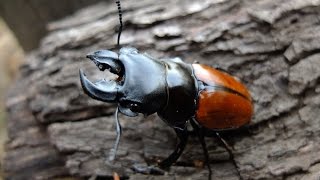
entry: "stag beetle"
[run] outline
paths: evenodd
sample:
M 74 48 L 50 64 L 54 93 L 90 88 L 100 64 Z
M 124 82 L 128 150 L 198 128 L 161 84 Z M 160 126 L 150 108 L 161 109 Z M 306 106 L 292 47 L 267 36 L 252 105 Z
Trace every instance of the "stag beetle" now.
M 205 162 L 209 170 L 209 174 L 208 179 L 211 179 L 212 172 L 210 166 L 208 154 L 204 137 L 214 134 L 224 146 L 229 154 L 230 158 L 235 166 L 239 176 L 241 178 L 231 150 L 227 144 L 220 136 L 219 131 L 239 128 L 249 123 L 253 112 L 253 106 L 251 97 L 246 87 L 235 78 L 222 70 L 201 64 L 188 64 L 183 62 L 180 58 L 166 59 L 157 59 L 145 54 L 140 53 L 137 49 L 130 47 L 122 47 L 118 53 L 108 50 L 100 50 L 86 56 L 94 62 L 101 71 L 108 69 L 111 73 L 116 74 L 119 78 L 112 80 L 106 80 L 104 79 L 94 83 L 90 82 L 81 69 L 79 70 L 81 84 L 84 91 L 87 95 L 94 99 L 105 102 L 118 104 L 115 116 L 117 131 L 117 138 L 113 148 L 110 152 L 109 161 L 114 160 L 116 155 L 121 133 L 121 127 L 118 118 L 118 112 L 130 117 L 136 116 L 140 113 L 146 115 L 157 113 L 163 121 L 173 128 L 177 135 L 179 141 L 173 153 L 167 158 L 158 164 L 160 168 L 168 168 L 180 157 L 187 143 L 187 140 L 190 133 L 187 128 L 188 123 L 192 126 L 201 143 L 205 157 Z M 117 42 L 119 48 L 120 37 L 122 29 L 122 16 L 120 0 L 117 0 L 118 11 L 120 24 Z M 134 166 L 134 170 L 143 173 L 149 173 L 154 172 L 154 167 L 148 167 L 146 168 Z
M 187 64 L 178 58 L 162 60 L 163 59 L 156 59 L 146 54 L 139 53 L 137 49 L 129 47 L 123 47 L 118 54 L 112 51 L 106 50 L 100 50 L 86 56 L 93 61 L 100 70 L 108 69 L 112 73 L 116 74 L 118 78 L 114 80 L 101 80 L 95 83 L 90 82 L 81 69 L 80 72 L 80 79 L 84 92 L 92 98 L 101 101 L 111 103 L 118 103 L 118 109 L 122 114 L 132 117 L 136 116 L 140 113 L 147 115 L 156 113 L 170 126 L 174 129 L 179 139 L 179 143 L 173 153 L 158 165 L 162 168 L 169 167 L 178 159 L 185 147 L 189 133 L 187 129 L 187 124 L 190 123 L 197 134 L 203 147 L 207 162 L 208 160 L 208 154 L 204 140 L 205 132 L 210 131 L 219 131 L 229 129 L 234 129 L 249 123 L 253 112 L 253 107 L 250 95 L 246 87 L 232 76 L 224 72 L 206 65 L 198 64 Z M 118 134 L 120 134 L 120 125 L 117 121 L 118 127 Z M 117 140 L 114 150 L 116 150 L 119 139 Z M 111 154 L 111 160 L 114 159 L 115 154 Z

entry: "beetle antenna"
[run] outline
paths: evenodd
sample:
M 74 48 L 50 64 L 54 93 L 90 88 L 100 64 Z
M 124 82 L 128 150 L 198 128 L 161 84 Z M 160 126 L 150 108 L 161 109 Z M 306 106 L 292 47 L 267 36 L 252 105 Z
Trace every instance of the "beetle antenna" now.
M 120 46 L 120 39 L 123 25 L 122 20 L 122 12 L 121 7 L 120 0 L 117 0 L 116 2 L 118 9 L 118 13 L 120 26 L 119 27 L 118 32 L 117 45 L 119 49 Z
M 109 156 L 109 161 L 113 161 L 115 159 L 117 150 L 119 145 L 121 133 L 122 131 L 121 132 L 121 127 L 118 117 L 119 108 L 117 108 L 115 114 L 115 115 L 116 131 L 117 135 L 115 143 L 113 147 L 110 151 Z

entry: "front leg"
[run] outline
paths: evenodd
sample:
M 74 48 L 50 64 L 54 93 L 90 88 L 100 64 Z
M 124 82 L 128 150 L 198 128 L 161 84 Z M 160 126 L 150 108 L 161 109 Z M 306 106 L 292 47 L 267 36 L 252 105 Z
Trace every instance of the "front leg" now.
M 173 153 L 171 153 L 169 157 L 165 159 L 161 162 L 159 163 L 159 167 L 163 169 L 167 169 L 168 168 L 174 163 L 175 163 L 182 153 L 187 143 L 188 137 L 188 132 L 186 128 L 184 129 L 174 129 L 176 133 L 179 140 L 179 141 Z M 132 169 L 136 172 L 144 174 L 164 174 L 164 172 L 160 169 L 158 167 L 152 166 L 134 165 Z
M 169 168 L 172 164 L 176 162 L 177 160 L 181 155 L 187 143 L 188 137 L 188 133 L 187 128 L 183 129 L 174 129 L 176 133 L 179 140 L 179 142 L 176 147 L 173 153 L 167 158 L 161 162 L 159 164 L 160 167 L 164 169 L 167 168 Z

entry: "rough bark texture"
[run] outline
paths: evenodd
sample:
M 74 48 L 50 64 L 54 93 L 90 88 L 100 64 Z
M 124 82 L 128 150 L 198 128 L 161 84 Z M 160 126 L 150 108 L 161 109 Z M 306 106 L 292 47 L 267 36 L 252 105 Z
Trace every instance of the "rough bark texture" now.
M 236 163 L 243 179 L 296 179 L 315 180 L 320 178 L 320 53 L 320 0 L 314 0 L 205 0 L 165 0 L 157 1 L 153 0 L 127 1 L 123 0 L 123 4 L 125 26 L 121 39 L 121 44 L 133 46 L 158 58 L 179 56 L 187 62 L 199 61 L 201 63 L 219 66 L 241 79 L 250 89 L 254 102 L 255 114 L 249 126 L 239 130 L 222 133 L 233 149 Z M 120 116 L 123 132 L 116 162 L 112 164 L 105 163 L 105 154 L 113 145 L 115 137 L 114 112 L 115 106 L 95 101 L 84 95 L 79 82 L 78 69 L 83 67 L 90 77 L 96 78 L 103 76 L 94 65 L 85 58 L 86 53 L 99 49 L 115 49 L 118 23 L 116 4 L 101 4 L 50 25 L 54 30 L 43 40 L 40 48 L 28 56 L 28 62 L 22 69 L 22 75 L 13 87 L 8 97 L 7 105 L 9 113 L 7 153 L 4 166 L 9 179 L 43 179 L 70 176 L 81 178 L 111 177 L 114 172 L 131 179 L 207 179 L 208 169 L 199 167 L 203 158 L 202 150 L 197 138 L 191 138 L 182 156 L 174 166 L 164 176 L 152 176 L 136 174 L 130 169 L 133 164 L 156 164 L 157 160 L 163 159 L 174 149 L 176 141 L 174 132 L 156 116 L 133 118 Z M 213 138 L 206 139 L 209 150 L 214 179 L 239 179 L 225 149 Z

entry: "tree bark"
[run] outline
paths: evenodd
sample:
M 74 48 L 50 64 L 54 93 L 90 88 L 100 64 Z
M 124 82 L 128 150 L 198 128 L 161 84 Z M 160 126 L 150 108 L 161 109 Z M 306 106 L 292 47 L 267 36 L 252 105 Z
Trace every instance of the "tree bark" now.
M 132 46 L 157 58 L 178 57 L 189 63 L 196 61 L 204 64 L 217 65 L 239 78 L 247 85 L 253 97 L 255 114 L 250 125 L 235 131 L 221 132 L 223 136 L 233 149 L 235 161 L 243 179 L 303 179 L 307 180 L 320 178 L 320 53 L 320 0 L 262 0 L 258 1 L 246 0 L 208 0 L 204 1 L 166 0 L 158 1 L 152 0 L 122 1 L 124 28 L 121 39 L 121 46 Z M 27 63 L 22 67 L 21 76 L 13 86 L 7 100 L 9 141 L 6 146 L 7 150 L 4 167 L 8 179 L 50 179 L 55 177 L 94 178 L 102 177 L 111 178 L 114 171 L 122 177 L 133 179 L 207 179 L 208 169 L 200 167 L 203 157 L 201 146 L 196 137 L 191 137 L 181 159 L 164 175 L 157 176 L 136 174 L 130 168 L 135 164 L 155 164 L 169 155 L 175 147 L 176 139 L 174 131 L 156 116 L 132 118 L 120 116 L 123 132 L 117 158 L 114 163 L 105 163 L 105 158 L 115 140 L 114 105 L 99 102 L 91 99 L 84 94 L 80 85 L 78 71 L 81 67 L 92 77 L 96 78 L 105 76 L 84 56 L 88 53 L 100 49 L 116 49 L 118 19 L 116 4 L 103 4 L 88 9 L 65 19 L 52 23 L 53 31 L 44 38 L 39 49 L 29 54 Z M 214 179 L 239 179 L 236 170 L 223 146 L 215 138 L 206 138 Z M 105 12 L 100 16 L 92 16 L 97 12 Z

